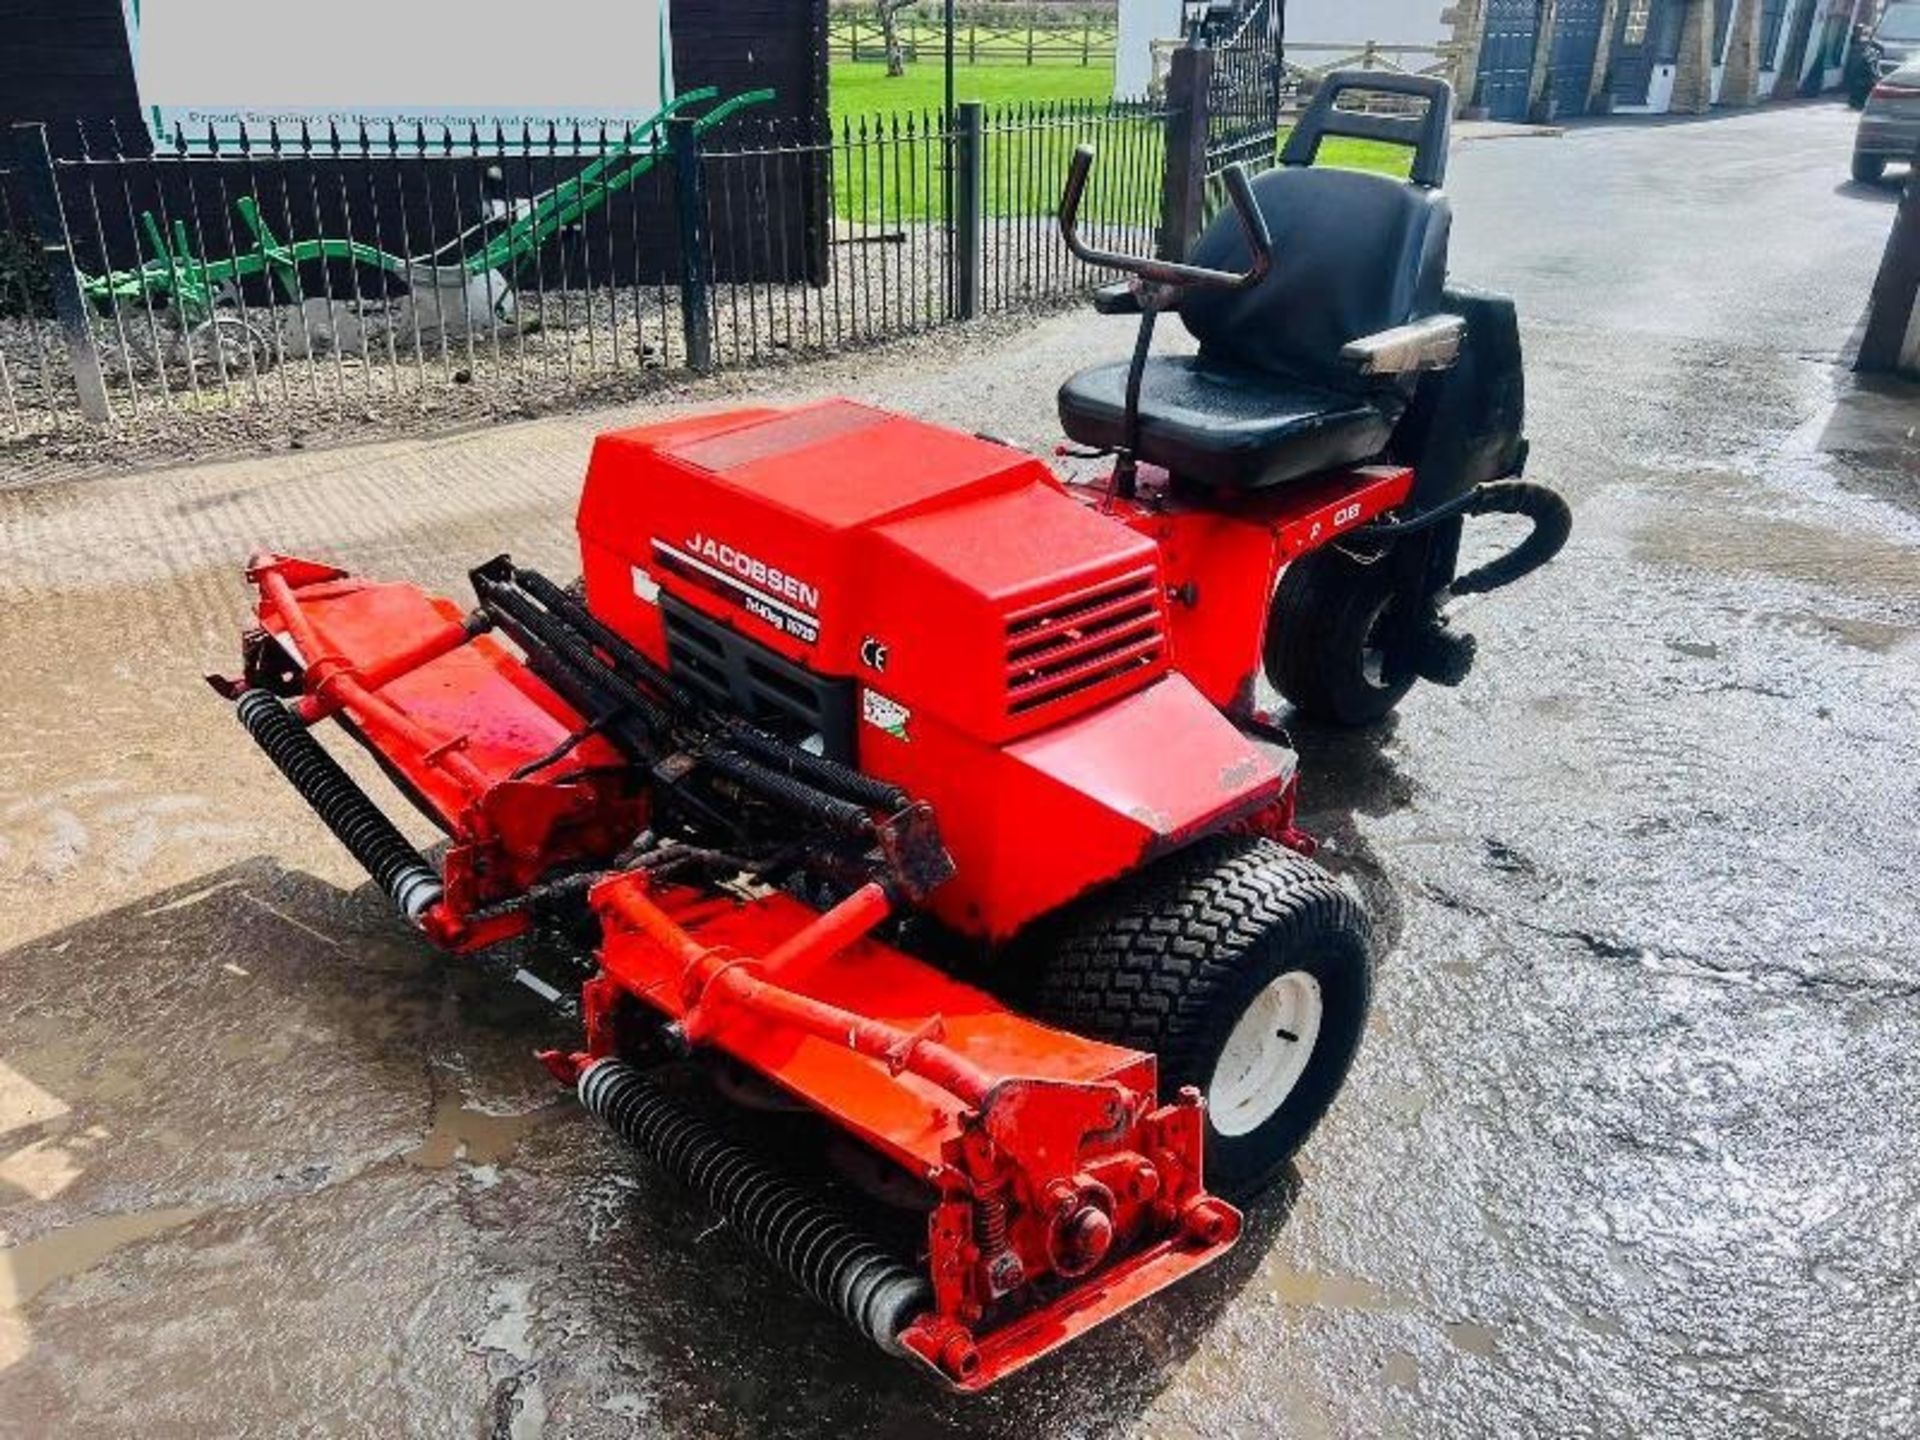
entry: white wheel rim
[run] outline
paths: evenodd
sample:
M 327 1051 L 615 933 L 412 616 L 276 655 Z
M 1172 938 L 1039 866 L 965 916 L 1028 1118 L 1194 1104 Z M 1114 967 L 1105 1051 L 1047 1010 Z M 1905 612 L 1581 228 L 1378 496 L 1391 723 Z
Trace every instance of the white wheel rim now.
M 1279 975 L 1254 996 L 1236 1023 L 1218 1057 L 1208 1092 L 1209 1115 L 1215 1132 L 1234 1138 L 1256 1130 L 1281 1108 L 1307 1068 L 1321 1029 L 1324 1007 L 1321 986 L 1315 977 L 1300 970 Z

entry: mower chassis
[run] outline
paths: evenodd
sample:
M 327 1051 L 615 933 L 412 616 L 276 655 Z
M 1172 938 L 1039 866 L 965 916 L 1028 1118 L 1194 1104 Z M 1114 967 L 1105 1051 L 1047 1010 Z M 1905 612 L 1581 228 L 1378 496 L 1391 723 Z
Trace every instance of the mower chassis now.
M 898 908 L 899 884 L 868 883 L 823 914 L 784 894 L 676 884 L 613 863 L 642 830 L 647 810 L 630 765 L 559 693 L 487 634 L 485 620 L 404 584 L 372 584 L 314 562 L 262 555 L 251 564 L 262 627 L 248 638 L 243 678 L 214 681 L 269 756 L 415 924 L 448 950 L 470 951 L 528 930 L 542 882 L 556 872 L 588 878 L 603 937 L 599 969 L 583 990 L 585 1048 L 542 1057 L 594 1110 L 669 1166 L 690 1166 L 712 1147 L 650 1145 L 636 1077 L 622 1056 L 639 1017 L 676 1050 L 725 1054 L 800 1100 L 933 1192 L 919 1286 L 903 1288 L 906 1271 L 840 1222 L 821 1219 L 817 1237 L 840 1236 L 846 1245 L 808 1250 L 748 1202 L 779 1187 L 708 1193 L 769 1255 L 887 1349 L 915 1357 L 956 1388 L 982 1388 L 1223 1254 L 1239 1235 L 1240 1214 L 1202 1186 L 1203 1107 L 1196 1090 L 1159 1105 L 1153 1056 L 1050 1030 L 873 937 Z M 439 875 L 312 737 L 307 726 L 336 718 L 452 841 Z M 698 1190 L 714 1180 L 710 1169 L 677 1171 Z

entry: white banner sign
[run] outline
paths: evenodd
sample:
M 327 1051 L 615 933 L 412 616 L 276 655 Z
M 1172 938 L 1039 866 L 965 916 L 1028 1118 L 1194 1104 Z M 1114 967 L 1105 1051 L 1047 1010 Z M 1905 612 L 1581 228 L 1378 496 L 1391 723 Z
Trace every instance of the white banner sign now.
M 324 137 L 330 125 L 349 137 L 362 125 L 382 135 L 388 123 L 465 134 L 475 126 L 488 138 L 497 127 L 510 141 L 557 126 L 561 133 L 638 121 L 655 113 L 672 92 L 667 0 L 540 0 L 521 9 L 417 0 L 126 0 L 141 103 L 158 137 L 171 139 L 177 127 L 194 143 L 211 131 L 222 138 L 264 137 L 273 124 L 285 135 L 304 125 Z

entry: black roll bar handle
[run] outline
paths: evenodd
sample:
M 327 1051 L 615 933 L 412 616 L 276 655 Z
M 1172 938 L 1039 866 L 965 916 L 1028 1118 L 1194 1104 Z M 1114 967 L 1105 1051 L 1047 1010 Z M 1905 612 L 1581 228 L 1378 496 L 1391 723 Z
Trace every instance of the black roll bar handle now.
M 1096 153 L 1093 145 L 1083 143 L 1074 150 L 1058 219 L 1062 235 L 1071 253 L 1086 263 L 1133 274 L 1150 283 L 1168 286 L 1208 286 L 1242 291 L 1258 284 L 1271 270 L 1273 249 L 1269 227 L 1255 200 L 1243 166 L 1238 163 L 1227 166 L 1222 177 L 1251 254 L 1250 268 L 1240 273 L 1096 249 L 1082 241 L 1078 232 L 1078 216 Z

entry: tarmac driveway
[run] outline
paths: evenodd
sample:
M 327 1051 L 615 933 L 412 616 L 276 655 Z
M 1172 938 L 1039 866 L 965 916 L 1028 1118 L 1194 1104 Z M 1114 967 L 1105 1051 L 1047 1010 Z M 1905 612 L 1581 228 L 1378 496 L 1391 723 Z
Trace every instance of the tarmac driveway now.
M 1347 1096 L 1227 1263 L 982 1400 L 956 1401 L 862 1348 L 558 1095 L 529 1052 L 555 1029 L 533 998 L 410 938 L 197 680 L 232 660 L 244 554 L 261 543 L 455 589 L 468 565 L 504 549 L 557 572 L 569 565 L 570 507 L 591 431 L 637 412 L 0 494 L 0 1431 L 8 1434 L 1033 1435 L 1913 1434 L 1920 1426 L 1920 1070 L 1920 861 L 1920 480 L 1914 392 L 1858 390 L 1835 365 L 1870 284 L 1892 197 L 1845 185 L 1850 115 L 1822 105 L 1463 146 L 1455 163 L 1456 273 L 1519 293 L 1530 349 L 1535 477 L 1563 486 L 1578 507 L 1576 542 L 1553 571 L 1469 610 L 1485 658 L 1463 689 L 1424 692 L 1371 734 L 1301 734 L 1312 827 L 1382 922 L 1378 1013 Z M 1039 446 L 1051 441 L 1051 388 L 1072 365 L 1126 350 L 1126 326 L 1078 314 L 835 362 L 805 380 Z M 731 388 L 788 397 L 791 375 Z

